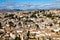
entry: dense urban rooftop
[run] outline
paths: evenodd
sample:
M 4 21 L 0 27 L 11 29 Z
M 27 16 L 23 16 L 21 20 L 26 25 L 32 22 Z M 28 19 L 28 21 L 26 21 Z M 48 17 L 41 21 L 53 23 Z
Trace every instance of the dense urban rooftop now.
M 55 9 L 53 10 L 38 10 L 30 11 L 32 12 L 27 11 L 21 12 L 23 11 L 19 12 L 0 12 L 0 39 L 3 40 L 60 40 L 60 10 Z

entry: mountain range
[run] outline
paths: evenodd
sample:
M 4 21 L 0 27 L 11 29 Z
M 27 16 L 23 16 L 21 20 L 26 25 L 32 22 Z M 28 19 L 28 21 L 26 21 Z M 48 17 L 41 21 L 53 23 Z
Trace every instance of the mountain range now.
M 24 11 L 28 11 L 39 10 L 50 10 L 59 9 L 60 11 L 60 8 L 52 8 L 48 9 L 24 9 L 26 10 L 22 9 L 0 9 L 0 12 L 13 12 L 16 11 L 14 12 Z

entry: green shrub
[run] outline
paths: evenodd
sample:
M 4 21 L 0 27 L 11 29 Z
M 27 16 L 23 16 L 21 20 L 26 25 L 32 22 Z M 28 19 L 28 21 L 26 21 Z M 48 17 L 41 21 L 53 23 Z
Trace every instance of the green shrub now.
M 20 37 L 16 37 L 15 40 L 21 40 L 21 38 Z

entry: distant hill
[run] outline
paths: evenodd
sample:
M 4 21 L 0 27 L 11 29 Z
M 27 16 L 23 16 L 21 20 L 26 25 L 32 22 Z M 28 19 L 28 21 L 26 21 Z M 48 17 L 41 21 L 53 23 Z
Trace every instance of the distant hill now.
M 20 9 L 1 9 L 0 12 L 7 12 L 18 11 L 24 11 Z
M 20 9 L 0 9 L 0 12 L 15 12 L 24 11 L 28 11 L 39 10 L 53 10 L 57 8 L 53 8 L 51 9 L 24 9 L 26 10 Z M 58 10 L 60 10 L 59 8 Z

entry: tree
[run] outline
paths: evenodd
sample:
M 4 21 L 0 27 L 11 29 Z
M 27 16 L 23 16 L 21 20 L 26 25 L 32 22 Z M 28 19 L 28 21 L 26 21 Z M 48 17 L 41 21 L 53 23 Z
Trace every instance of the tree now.
M 29 17 L 33 18 L 37 18 L 38 17 L 34 14 L 33 14 Z
M 52 22 L 50 25 L 51 26 L 53 26 Z
M 48 14 L 45 16 L 51 18 L 52 16 L 52 14 Z
M 2 27 L 2 25 L 0 21 L 0 30 Z
M 14 23 L 13 22 L 9 22 L 10 27 L 11 26 L 14 26 Z
M 4 33 L 5 32 L 0 32 L 0 35 Z
M 20 37 L 16 36 L 15 40 L 21 40 L 20 36 L 18 36 Z
M 14 19 L 13 15 L 14 17 L 14 14 L 9 14 L 9 16 L 8 14 L 9 18 Z
M 51 40 L 50 36 L 49 39 L 50 40 Z
M 54 32 L 54 30 L 51 30 L 51 32 Z
M 38 24 L 37 24 L 35 24 L 38 30 L 39 26 Z
M 29 39 L 30 32 L 29 30 L 27 34 L 27 35 Z
M 14 19 L 14 14 L 11 14 L 7 15 L 3 18 L 7 18 L 7 17 L 11 19 Z
M 21 26 L 22 26 L 21 22 L 19 22 L 18 25 Z

